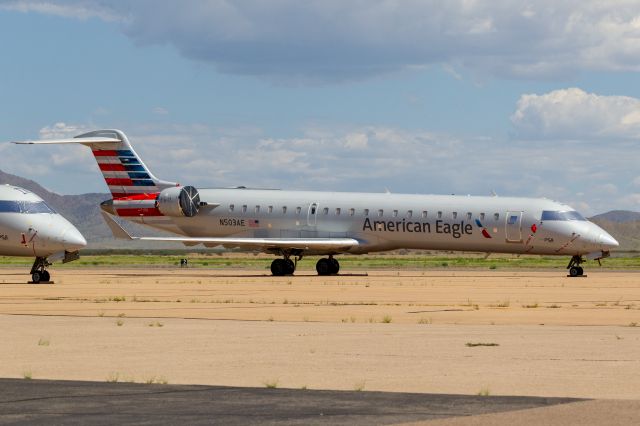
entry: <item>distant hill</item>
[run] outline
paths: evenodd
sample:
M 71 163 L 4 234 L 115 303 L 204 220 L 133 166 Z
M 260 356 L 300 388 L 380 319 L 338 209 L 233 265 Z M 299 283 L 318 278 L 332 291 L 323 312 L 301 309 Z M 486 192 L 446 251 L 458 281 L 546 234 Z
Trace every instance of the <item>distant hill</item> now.
M 106 193 L 92 193 L 76 195 L 60 195 L 49 191 L 34 181 L 0 171 L 0 184 L 8 184 L 21 187 L 31 191 L 40 196 L 43 200 L 77 227 L 88 241 L 88 248 L 138 248 L 142 249 L 159 248 L 175 249 L 186 248 L 181 244 L 151 244 L 147 242 L 118 240 L 113 237 L 108 227 L 105 223 L 100 213 L 100 203 L 105 200 L 111 199 L 111 195 Z M 174 235 L 133 224 L 127 224 L 127 228 L 132 234 L 140 236 L 147 235 Z
M 636 212 L 623 210 L 614 210 L 606 213 L 601 214 L 591 217 L 590 220 L 594 221 L 604 221 L 618 223 L 624 223 L 629 222 L 640 221 L 640 212 Z

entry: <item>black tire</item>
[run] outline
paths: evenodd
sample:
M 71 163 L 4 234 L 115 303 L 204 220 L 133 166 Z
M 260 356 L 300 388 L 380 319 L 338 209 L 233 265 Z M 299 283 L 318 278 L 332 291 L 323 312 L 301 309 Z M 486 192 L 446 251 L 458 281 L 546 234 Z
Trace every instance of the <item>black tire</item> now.
M 576 266 L 569 268 L 569 275 L 572 277 L 576 277 L 580 275 L 579 267 L 574 267 Z
M 340 265 L 337 259 L 333 258 L 330 258 L 329 261 L 331 265 L 331 274 L 338 274 L 338 273 L 340 269 Z
M 584 274 L 584 269 L 582 267 L 578 267 L 578 274 L 579 276 L 583 276 Z
M 271 271 L 274 277 L 275 276 L 282 276 L 286 275 L 287 271 L 287 265 L 284 259 L 276 259 L 272 262 L 271 267 Z
M 295 263 L 290 259 L 284 259 L 287 269 L 286 275 L 293 275 L 295 271 Z
M 318 275 L 323 276 L 330 275 L 332 272 L 332 267 L 331 263 L 329 259 L 323 258 L 316 263 L 316 270 L 318 274 Z
M 50 276 L 49 272 L 45 270 L 41 274 L 41 280 L 45 282 L 49 282 L 50 280 Z
M 40 282 L 42 279 L 41 272 L 37 272 L 39 271 L 32 273 L 32 282 L 36 284 L 40 283 Z

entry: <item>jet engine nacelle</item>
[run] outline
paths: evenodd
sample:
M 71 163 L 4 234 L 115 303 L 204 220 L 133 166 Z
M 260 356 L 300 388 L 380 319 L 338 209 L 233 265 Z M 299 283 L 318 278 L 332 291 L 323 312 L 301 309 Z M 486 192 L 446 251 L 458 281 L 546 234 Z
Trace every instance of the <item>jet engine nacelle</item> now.
M 193 217 L 199 212 L 200 206 L 200 197 L 197 189 L 192 186 L 186 186 L 182 187 L 174 187 L 165 189 L 158 194 L 156 201 L 157 208 L 164 216 L 185 217 Z

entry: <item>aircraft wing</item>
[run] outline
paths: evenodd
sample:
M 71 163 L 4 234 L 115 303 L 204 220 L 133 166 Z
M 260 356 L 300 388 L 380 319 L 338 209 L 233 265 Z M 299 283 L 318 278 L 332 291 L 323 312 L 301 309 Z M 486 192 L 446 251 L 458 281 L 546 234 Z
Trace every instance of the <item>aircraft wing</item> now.
M 220 245 L 226 248 L 239 248 L 265 250 L 274 249 L 292 249 L 296 250 L 345 251 L 360 244 L 357 240 L 350 238 L 246 238 L 222 237 L 218 238 L 200 237 L 133 237 L 117 223 L 113 217 L 105 212 L 101 212 L 107 224 L 116 238 L 134 240 L 168 242 L 180 242 L 186 245 L 191 245 L 204 244 L 211 247 Z

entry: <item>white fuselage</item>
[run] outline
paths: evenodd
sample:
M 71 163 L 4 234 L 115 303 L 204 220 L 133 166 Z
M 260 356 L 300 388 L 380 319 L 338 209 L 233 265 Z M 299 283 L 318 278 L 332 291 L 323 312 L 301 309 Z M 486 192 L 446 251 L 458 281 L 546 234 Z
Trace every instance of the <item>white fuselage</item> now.
M 363 253 L 399 249 L 424 249 L 560 255 L 581 255 L 598 252 L 607 252 L 619 244 L 600 227 L 582 218 L 569 206 L 545 199 L 497 197 L 390 194 L 234 189 L 199 189 L 201 203 L 206 203 L 195 217 L 163 216 L 126 218 L 154 227 L 193 237 L 318 238 L 355 238 L 360 244 L 349 253 Z M 563 219 L 561 215 L 546 214 L 551 220 L 542 220 L 543 212 L 574 212 L 570 219 Z
M 0 185 L 0 255 L 11 256 L 39 257 L 46 258 L 56 253 L 73 252 L 86 245 L 86 241 L 77 229 L 63 217 L 46 205 L 42 199 L 33 193 L 18 187 L 7 185 Z

